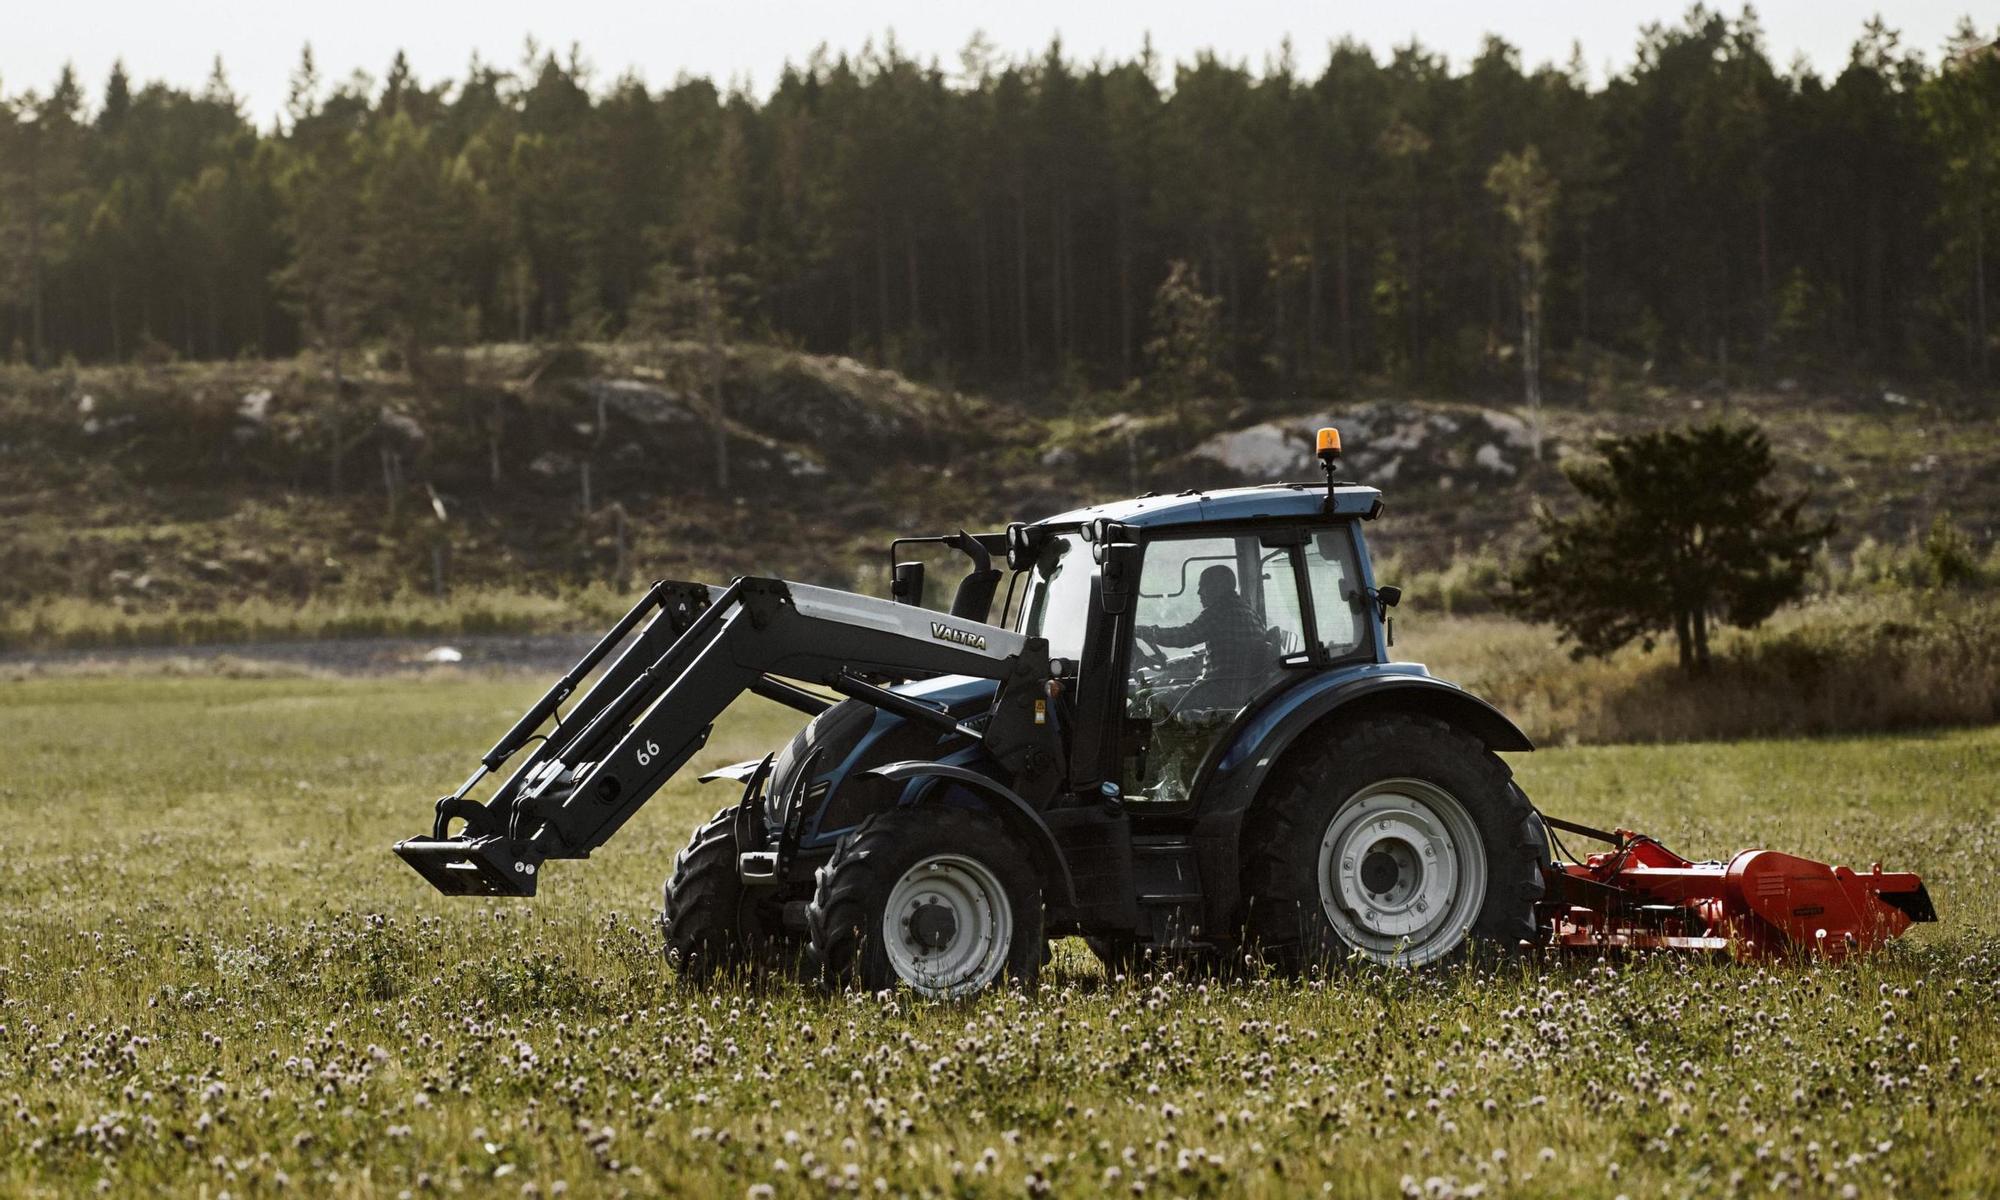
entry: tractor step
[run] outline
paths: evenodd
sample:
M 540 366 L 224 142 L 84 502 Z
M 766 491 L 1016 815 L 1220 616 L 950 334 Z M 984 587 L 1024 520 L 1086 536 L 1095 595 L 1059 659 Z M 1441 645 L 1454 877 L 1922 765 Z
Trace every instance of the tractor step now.
M 1189 837 L 1175 835 L 1134 835 L 1131 849 L 1141 928 L 1154 945 L 1184 949 L 1202 937 L 1203 896 L 1195 850 Z
M 772 885 L 779 882 L 780 854 L 776 851 L 741 851 L 738 856 L 738 875 L 742 884 L 755 886 Z
M 449 895 L 483 895 L 530 897 L 536 892 L 537 864 L 515 858 L 508 838 L 499 834 L 470 838 L 413 838 L 396 843 L 394 851 L 442 893 Z

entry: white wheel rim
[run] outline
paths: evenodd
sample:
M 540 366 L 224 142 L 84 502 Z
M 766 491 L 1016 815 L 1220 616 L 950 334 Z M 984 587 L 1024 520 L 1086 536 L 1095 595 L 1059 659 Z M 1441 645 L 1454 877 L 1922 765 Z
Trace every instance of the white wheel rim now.
M 1463 804 L 1438 785 L 1415 779 L 1390 779 L 1371 784 L 1339 806 L 1322 835 L 1318 859 L 1318 882 L 1323 912 L 1343 941 L 1368 959 L 1386 965 L 1421 966 L 1448 955 L 1466 938 L 1482 907 L 1487 884 L 1486 858 L 1479 830 Z
M 897 977 L 923 995 L 941 998 L 959 997 L 982 990 L 998 978 L 1006 962 L 1013 935 L 1011 906 L 1005 889 L 993 872 L 976 860 L 959 854 L 927 856 L 907 870 L 891 890 L 884 910 L 881 933 L 889 962 Z

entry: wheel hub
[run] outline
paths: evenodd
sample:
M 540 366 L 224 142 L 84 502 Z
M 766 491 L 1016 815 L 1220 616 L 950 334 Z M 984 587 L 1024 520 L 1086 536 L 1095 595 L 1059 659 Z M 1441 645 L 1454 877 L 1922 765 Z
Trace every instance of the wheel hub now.
M 1013 914 L 1006 889 L 991 869 L 967 855 L 943 854 L 923 858 L 906 870 L 891 889 L 882 914 L 881 941 L 895 975 L 922 994 L 940 998 L 968 995 L 990 985 L 1004 969 L 1013 938 Z
M 1395 887 L 1401 876 L 1397 856 L 1382 849 L 1379 844 L 1363 860 L 1360 868 L 1362 885 L 1367 892 L 1378 894 L 1385 894 Z
M 911 945 L 932 951 L 943 949 L 951 943 L 957 932 L 957 921 L 949 907 L 933 898 L 921 901 L 906 923 L 906 930 Z
M 1402 779 L 1382 781 L 1355 795 L 1340 807 L 1326 826 L 1319 852 L 1319 882 L 1323 911 L 1342 940 L 1377 962 L 1419 965 L 1449 954 L 1467 935 L 1485 898 L 1485 860 L 1479 832 L 1462 804 L 1447 791 L 1424 780 Z

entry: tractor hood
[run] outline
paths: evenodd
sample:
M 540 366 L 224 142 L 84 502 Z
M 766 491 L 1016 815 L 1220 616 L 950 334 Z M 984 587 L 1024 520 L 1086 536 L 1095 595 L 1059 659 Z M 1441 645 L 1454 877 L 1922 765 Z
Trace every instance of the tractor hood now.
M 811 846 L 834 840 L 870 812 L 894 799 L 880 792 L 902 786 L 872 777 L 856 777 L 871 767 L 908 759 L 944 761 L 981 753 L 973 739 L 947 733 L 877 708 L 863 701 L 850 699 L 840 702 L 814 718 L 776 755 L 766 786 L 766 826 L 773 831 L 784 828 L 793 805 L 803 803 L 805 810 L 799 829 L 802 845 Z M 970 720 L 986 713 L 998 684 L 993 681 L 959 674 L 899 684 L 889 690 L 931 704 L 944 706 L 957 720 Z

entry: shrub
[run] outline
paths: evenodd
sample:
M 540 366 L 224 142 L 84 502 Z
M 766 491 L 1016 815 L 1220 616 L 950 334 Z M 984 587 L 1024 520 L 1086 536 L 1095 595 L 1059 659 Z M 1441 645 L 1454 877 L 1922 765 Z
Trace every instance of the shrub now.
M 1952 522 L 1948 514 L 1939 512 L 1935 517 L 1920 546 L 1921 559 L 1930 583 L 1940 586 L 1963 586 L 1982 583 L 1981 562 L 1970 538 Z

